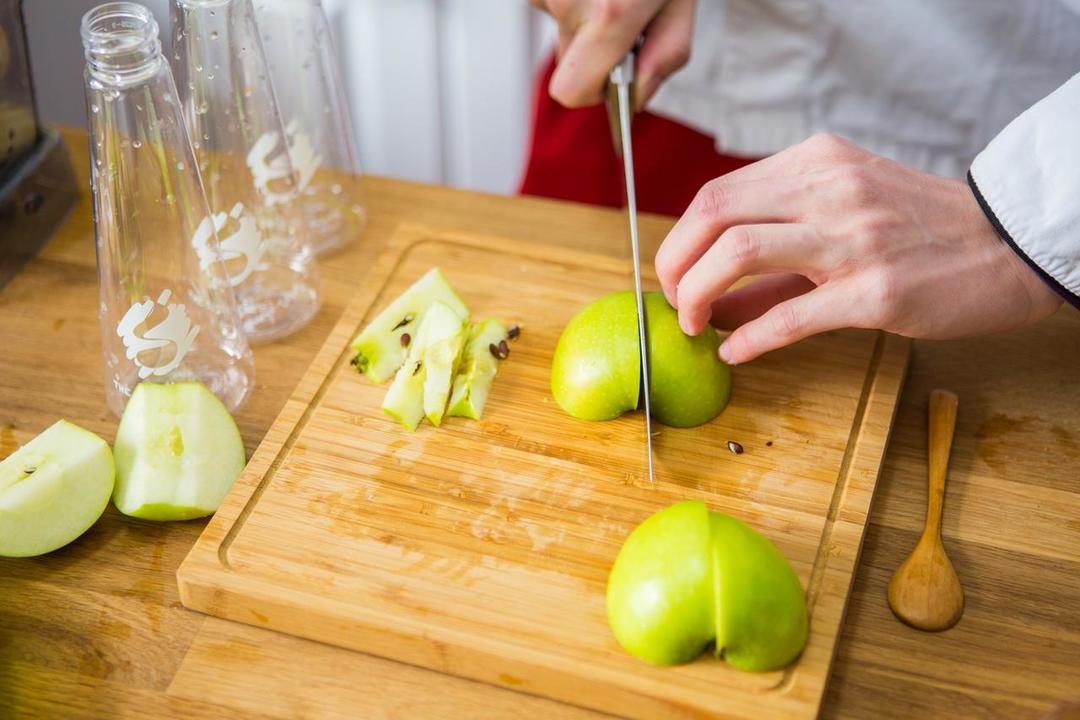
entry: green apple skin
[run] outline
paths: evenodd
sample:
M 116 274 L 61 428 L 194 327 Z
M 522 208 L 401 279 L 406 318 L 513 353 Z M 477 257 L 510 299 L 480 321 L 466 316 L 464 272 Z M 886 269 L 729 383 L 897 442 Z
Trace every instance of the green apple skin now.
M 770 541 L 740 521 L 720 513 L 710 512 L 702 501 L 688 501 L 673 505 L 649 517 L 631 533 L 617 556 L 608 580 L 607 603 L 609 624 L 617 640 L 632 655 L 656 665 L 685 664 L 699 656 L 711 642 L 732 667 L 748 671 L 767 671 L 785 667 L 799 655 L 807 640 L 808 622 L 804 591 L 790 564 Z
M 58 549 L 79 537 L 97 521 L 107 506 L 114 487 L 115 469 L 113 455 L 107 443 L 95 434 L 62 419 L 0 462 L 0 556 L 15 557 L 37 556 Z
M 635 297 L 632 292 L 620 292 L 601 297 L 578 312 L 569 322 L 559 339 L 552 362 L 551 387 L 554 398 L 563 410 L 572 416 L 583 420 L 600 421 L 613 419 L 638 406 L 641 381 L 640 358 Z
M 728 403 L 731 389 L 731 370 L 718 356 L 720 340 L 716 332 L 709 326 L 697 337 L 685 335 L 679 326 L 677 313 L 667 302 L 662 293 L 646 293 L 645 298 L 652 412 L 653 417 L 665 425 L 676 427 L 692 427 L 706 423 L 719 415 Z M 636 323 L 633 329 L 636 338 L 637 328 Z
M 557 345 L 552 366 L 552 392 L 558 404 L 569 414 L 583 420 L 610 420 L 638 407 L 641 382 L 636 300 L 633 292 L 625 291 L 604 296 L 584 308 L 568 323 Z M 727 404 L 731 387 L 730 368 L 718 358 L 719 337 L 710 327 L 697 337 L 686 336 L 679 327 L 677 313 L 660 293 L 645 293 L 652 414 L 657 421 L 672 427 L 691 427 L 705 423 L 717 416 Z
M 678 503 L 649 517 L 630 533 L 618 555 L 609 576 L 607 591 L 607 609 L 609 624 L 617 640 L 631 654 L 652 664 L 667 665 L 686 663 L 698 657 L 715 636 L 712 567 L 709 538 L 709 512 L 703 501 Z
M 709 516 L 716 606 L 716 652 L 735 668 L 748 671 L 768 671 L 788 666 L 801 652 L 808 637 L 808 618 L 804 592 L 798 577 L 779 549 L 769 540 L 745 524 L 727 515 L 711 512 Z

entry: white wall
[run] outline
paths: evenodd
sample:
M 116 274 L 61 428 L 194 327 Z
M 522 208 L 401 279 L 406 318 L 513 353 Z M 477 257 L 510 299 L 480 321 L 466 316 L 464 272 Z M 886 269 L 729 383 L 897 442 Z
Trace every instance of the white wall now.
M 504 193 L 514 192 L 520 179 L 527 144 L 535 68 L 553 37 L 551 22 L 523 0 L 323 0 L 332 25 L 354 124 L 360 163 L 365 172 Z M 80 125 L 85 123 L 82 74 L 83 62 L 79 28 L 80 16 L 101 0 L 24 0 L 39 113 L 44 122 Z M 169 39 L 168 0 L 142 0 L 157 15 L 166 47 Z

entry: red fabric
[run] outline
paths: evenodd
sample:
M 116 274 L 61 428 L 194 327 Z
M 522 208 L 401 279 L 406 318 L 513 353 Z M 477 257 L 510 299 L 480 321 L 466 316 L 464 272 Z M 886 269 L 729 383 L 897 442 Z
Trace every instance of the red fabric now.
M 537 80 L 533 134 L 525 175 L 519 193 L 615 207 L 623 207 L 625 193 L 621 159 L 615 154 L 605 105 L 567 110 L 551 98 L 547 90 L 555 65 L 553 57 Z M 672 215 L 681 215 L 700 187 L 707 181 L 750 163 L 753 159 L 730 157 L 716 152 L 713 138 L 675 122 L 646 111 L 636 114 L 632 129 L 636 187 L 639 211 Z

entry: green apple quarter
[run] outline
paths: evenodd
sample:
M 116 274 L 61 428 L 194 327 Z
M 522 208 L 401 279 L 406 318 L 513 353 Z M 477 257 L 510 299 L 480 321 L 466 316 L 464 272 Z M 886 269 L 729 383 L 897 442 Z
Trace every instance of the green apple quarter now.
M 584 308 L 570 321 L 559 339 L 552 364 L 551 386 L 553 395 L 562 409 L 574 417 L 592 421 L 609 420 L 639 407 L 641 373 L 635 293 L 626 291 L 603 296 Z M 677 314 L 660 293 L 650 292 L 644 295 L 646 313 L 652 413 L 657 422 L 676 427 L 691 427 L 705 423 L 717 416 L 729 401 L 731 383 L 730 368 L 718 358 L 719 337 L 710 327 L 696 337 L 685 335 L 679 327 Z
M 183 520 L 206 516 L 215 512 L 246 464 L 244 446 L 236 423 L 220 400 L 201 382 L 162 384 L 143 382 L 136 386 L 121 418 L 114 446 L 118 480 L 113 495 L 114 506 L 124 514 L 150 520 Z
M 95 434 L 67 421 L 60 420 L 0 462 L 0 556 L 21 557 L 41 555 L 66 545 L 84 533 L 104 513 L 114 486 L 115 471 L 113 455 L 107 443 Z
M 715 654 L 742 671 L 765 671 L 779 669 L 791 663 L 804 648 L 809 628 L 805 596 L 797 575 L 780 551 L 765 537 L 733 517 L 710 511 L 703 501 L 687 501 L 667 507 L 645 520 L 628 536 L 610 572 L 607 590 L 608 622 L 616 639 L 629 653 L 651 664 L 670 665 L 691 662 L 713 645 Z

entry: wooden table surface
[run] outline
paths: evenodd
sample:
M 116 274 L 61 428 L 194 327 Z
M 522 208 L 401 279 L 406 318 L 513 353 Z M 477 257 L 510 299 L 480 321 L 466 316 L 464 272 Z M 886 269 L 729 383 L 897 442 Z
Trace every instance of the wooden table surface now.
M 1040 325 L 1010 335 L 950 342 L 918 342 L 887 455 L 822 713 L 823 717 L 1039 717 L 1062 701 L 1080 695 L 1080 386 L 1075 352 L 1080 345 L 1080 314 L 1067 308 Z M 0 717 L 287 718 L 291 717 L 392 718 L 599 718 L 581 709 L 194 613 L 179 605 L 174 573 L 206 521 L 158 524 L 127 518 L 110 508 L 93 528 L 73 544 L 40 559 L 0 559 Z M 104 403 L 89 193 L 83 186 L 82 202 L 48 247 L 0 292 L 0 458 L 63 416 L 112 440 L 117 425 Z M 401 220 L 550 244 L 624 255 L 625 229 L 622 213 L 551 201 L 492 196 L 376 178 L 365 179 L 369 229 L 348 251 L 324 263 L 324 307 L 314 323 L 286 341 L 256 349 L 257 389 L 237 416 L 249 453 L 254 449 L 395 225 Z M 888 577 L 915 544 L 925 506 L 925 420 L 927 392 L 939 386 L 959 393 L 960 408 L 946 502 L 944 540 L 967 592 L 967 611 L 955 629 L 936 635 L 917 632 L 895 621 L 884 600 Z M 672 220 L 644 217 L 641 228 L 645 252 L 653 252 Z M 77 175 L 86 178 L 86 144 L 81 132 L 65 132 Z

